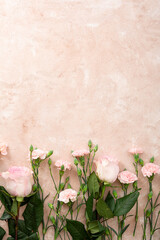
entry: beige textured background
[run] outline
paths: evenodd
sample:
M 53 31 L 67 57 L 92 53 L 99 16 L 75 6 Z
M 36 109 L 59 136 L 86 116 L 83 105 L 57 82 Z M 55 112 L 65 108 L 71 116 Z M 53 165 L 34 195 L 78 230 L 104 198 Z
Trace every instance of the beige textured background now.
M 159 109 L 160 97 L 160 0 L 153 0 L 84 0 L 0 0 L 0 140 L 9 143 L 9 154 L 0 161 L 0 171 L 5 170 L 11 165 L 28 165 L 27 158 L 28 148 L 31 143 L 35 146 L 44 149 L 54 149 L 54 160 L 61 158 L 71 161 L 70 150 L 87 147 L 87 141 L 91 138 L 93 142 L 99 144 L 99 151 L 97 155 L 107 153 L 119 158 L 121 170 L 125 167 L 132 171 L 132 158 L 126 151 L 134 145 L 142 147 L 145 152 L 143 156 L 145 161 L 154 154 L 157 163 L 160 163 L 160 113 Z M 41 175 L 41 180 L 48 190 L 53 191 L 53 187 L 50 180 L 49 182 L 47 164 L 44 163 Z M 73 187 L 77 187 L 77 181 L 74 171 L 71 175 Z M 128 230 L 124 239 L 129 240 L 133 237 Z M 52 239 L 52 232 L 49 232 L 47 240 Z M 141 240 L 140 233 L 135 239 Z M 157 189 L 159 178 L 157 177 Z

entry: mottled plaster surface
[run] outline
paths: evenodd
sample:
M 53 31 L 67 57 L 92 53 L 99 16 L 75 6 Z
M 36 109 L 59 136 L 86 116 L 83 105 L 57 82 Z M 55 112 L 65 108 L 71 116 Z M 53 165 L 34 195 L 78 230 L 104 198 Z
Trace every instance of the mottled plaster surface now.
M 28 148 L 31 143 L 42 149 L 54 149 L 54 160 L 61 158 L 72 161 L 69 150 L 86 147 L 89 138 L 100 145 L 97 156 L 107 153 L 119 158 L 121 169 L 133 170 L 131 156 L 126 152 L 133 145 L 141 146 L 145 152 L 143 156 L 145 161 L 154 154 L 156 162 L 160 164 L 160 112 L 159 108 L 160 98 L 160 0 L 153 0 L 123 0 L 36 0 L 0 0 L 0 130 L 0 140 L 9 143 L 9 154 L 1 160 L 0 170 L 6 170 L 9 165 L 30 165 L 27 161 Z M 49 172 L 45 162 L 41 174 L 41 181 L 50 192 L 54 190 L 48 178 Z M 77 179 L 74 171 L 71 175 L 73 187 L 77 188 Z M 131 235 L 132 226 L 123 239 L 129 240 L 133 239 Z M 139 223 L 139 230 L 135 240 L 141 240 L 141 227 Z M 47 236 L 47 240 L 53 239 L 51 230 Z M 155 191 L 159 188 L 159 178 L 157 177 Z M 140 180 L 141 184 L 147 188 L 146 181 Z M 142 196 L 141 201 L 146 198 Z M 139 205 L 144 206 L 144 202 Z

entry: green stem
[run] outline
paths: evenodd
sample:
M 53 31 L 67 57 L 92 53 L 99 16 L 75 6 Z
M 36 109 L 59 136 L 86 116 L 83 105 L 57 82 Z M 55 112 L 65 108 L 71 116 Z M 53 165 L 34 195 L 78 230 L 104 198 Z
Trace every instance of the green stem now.
M 154 205 L 154 209 L 156 206 L 157 202 L 160 195 L 160 192 L 159 192 L 156 199 Z
M 56 219 L 55 232 L 55 238 L 56 236 L 55 240 L 58 236 L 58 217 L 56 213 Z M 61 173 L 59 173 L 60 178 L 59 179 L 58 195 L 58 199 L 59 197 L 59 191 L 61 183 L 61 177 L 62 179 Z M 61 202 L 57 201 L 57 205 L 56 210 L 57 214 L 59 211 L 60 203 Z
M 122 239 L 121 236 L 120 232 L 121 230 L 120 222 L 120 218 L 118 217 L 117 216 L 118 222 L 118 231 L 117 240 L 121 240 Z
M 151 209 L 150 224 L 150 240 L 152 240 L 153 232 L 153 200 L 151 197 L 150 202 Z M 149 179 L 149 192 L 152 192 L 152 180 L 150 181 Z
M 159 211 L 157 216 L 153 230 L 153 234 L 154 234 L 154 230 L 155 231 L 158 220 L 160 213 L 160 211 Z
M 48 226 L 48 225 L 50 218 L 52 210 L 51 208 L 50 210 L 47 221 L 45 228 L 45 233 L 46 233 Z M 52 204 L 53 205 L 58 193 L 56 193 L 53 199 Z
M 133 234 L 133 236 L 135 236 L 136 228 L 137 228 L 138 218 L 138 198 L 136 202 L 136 207 L 135 220 L 135 224 Z M 135 160 L 135 166 L 134 164 L 135 168 L 136 175 L 138 178 L 138 163 L 136 157 L 137 156 L 134 156 Z M 138 184 L 137 184 L 136 185 L 135 191 L 136 190 L 138 189 Z M 136 180 L 136 184 L 137 182 Z
M 17 210 L 17 214 L 15 222 L 15 240 L 18 240 L 18 226 L 19 212 L 20 204 L 22 203 L 18 202 Z
M 91 154 L 90 152 L 87 158 L 86 173 L 87 173 L 88 169 L 88 165 L 90 169 L 90 163 L 89 165 L 90 160 L 90 156 Z
M 57 187 L 52 173 L 51 166 L 49 166 L 50 175 L 54 184 L 54 185 L 57 192 Z
M 90 170 L 90 174 L 91 174 L 93 162 L 95 155 L 95 151 L 94 153 L 91 161 Z
M 149 201 L 150 200 L 148 200 L 144 209 L 144 222 L 143 235 L 143 240 L 146 240 L 146 228 L 147 224 L 146 211 Z

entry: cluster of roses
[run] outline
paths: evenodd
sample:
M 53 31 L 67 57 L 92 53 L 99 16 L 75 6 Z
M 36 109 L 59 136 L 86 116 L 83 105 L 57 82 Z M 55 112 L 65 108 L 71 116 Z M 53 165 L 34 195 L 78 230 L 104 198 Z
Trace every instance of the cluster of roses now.
M 144 177 L 148 178 L 149 182 L 153 182 L 151 178 L 156 174 L 160 174 L 160 166 L 156 164 L 151 161 L 148 163 L 144 164 L 143 160 L 139 158 L 139 155 L 143 153 L 142 149 L 138 148 L 132 148 L 129 152 L 134 155 L 135 161 L 134 163 L 136 174 L 126 170 L 120 172 L 119 167 L 118 160 L 107 155 L 102 157 L 97 160 L 94 159 L 95 153 L 99 147 L 94 147 L 94 155 L 91 162 L 88 162 L 92 151 L 90 146 L 89 149 L 91 150 L 82 149 L 84 150 L 77 150 L 72 152 L 72 156 L 74 157 L 74 163 L 77 168 L 77 173 L 80 180 L 81 189 L 83 193 L 83 197 L 86 205 L 85 195 L 90 187 L 86 187 L 88 184 L 87 174 L 89 169 L 89 177 L 92 172 L 92 167 L 94 164 L 95 171 L 97 178 L 101 184 L 103 182 L 105 186 L 109 186 L 113 183 L 118 179 L 122 185 L 128 188 L 128 185 L 136 183 L 133 190 L 138 191 L 137 179 L 138 181 L 138 163 L 142 166 L 141 170 Z M 6 180 L 5 188 L 11 196 L 16 197 L 22 202 L 24 197 L 29 196 L 33 190 L 33 186 L 38 182 L 39 185 L 38 174 L 35 169 L 39 167 L 41 162 L 48 158 L 52 155 L 53 151 L 47 152 L 43 151 L 39 149 L 34 149 L 30 148 L 30 157 L 32 169 L 25 167 L 20 167 L 14 166 L 9 168 L 8 171 L 0 173 L 0 176 Z M 74 190 L 70 186 L 66 189 L 64 189 L 64 184 L 61 188 L 61 185 L 57 188 L 51 172 L 50 170 L 51 176 L 56 188 L 57 192 L 56 196 L 58 201 L 63 203 L 68 204 L 75 202 L 80 194 L 81 193 Z M 63 175 L 64 171 L 71 170 L 71 163 L 64 160 L 59 160 L 54 163 L 60 173 L 60 180 Z M 0 152 L 3 156 L 7 154 L 7 144 L 0 144 Z M 78 167 L 78 163 L 83 168 L 83 172 L 84 176 L 82 178 L 82 170 Z M 146 239 L 146 228 L 143 234 L 143 239 Z M 50 209 L 54 211 L 54 206 L 51 204 L 49 204 Z M 89 159 L 85 170 L 84 166 L 86 165 L 85 158 Z M 149 202 L 151 199 L 152 189 L 150 189 Z M 54 226 L 55 225 L 55 221 L 52 216 L 51 220 Z M 51 159 L 49 159 L 48 163 L 50 168 L 51 164 Z M 137 209 L 136 216 L 136 220 L 138 220 L 138 211 Z M 115 199 L 117 198 L 115 192 L 113 192 Z M 82 179 L 83 179 L 85 184 L 82 184 Z M 41 190 L 42 196 L 44 192 Z M 125 219 L 123 214 L 123 216 L 123 222 Z M 45 231 L 43 231 L 45 236 L 46 227 Z M 84 190 L 85 186 L 87 190 Z M 58 210 L 60 207 L 58 204 Z M 70 207 L 73 205 L 67 205 Z M 66 184 L 68 180 L 64 183 Z M 147 218 L 145 214 L 146 220 Z

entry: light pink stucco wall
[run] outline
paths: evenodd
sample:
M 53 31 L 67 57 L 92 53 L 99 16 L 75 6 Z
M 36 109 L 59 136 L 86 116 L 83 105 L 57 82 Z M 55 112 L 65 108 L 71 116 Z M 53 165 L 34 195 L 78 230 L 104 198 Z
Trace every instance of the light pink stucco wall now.
M 126 168 L 133 171 L 132 159 L 126 151 L 134 145 L 141 146 L 145 152 L 143 156 L 145 161 L 154 154 L 157 163 L 160 163 L 160 113 L 159 109 L 160 97 L 160 0 L 153 0 L 84 0 L 0 0 L 0 129 L 0 140 L 9 143 L 9 154 L 1 160 L 0 170 L 6 170 L 9 165 L 30 165 L 27 161 L 28 148 L 31 143 L 35 146 L 44 149 L 54 149 L 54 160 L 61 158 L 71 161 L 70 150 L 87 146 L 87 141 L 91 138 L 93 142 L 99 144 L 99 150 L 98 155 L 105 153 L 111 154 L 119 159 L 121 169 Z M 41 175 L 43 183 L 49 191 L 53 191 L 53 187 L 48 179 L 48 164 L 44 163 Z M 73 188 L 77 188 L 77 179 L 74 171 L 71 176 Z M 125 239 L 130 240 L 132 235 L 128 232 Z M 135 239 L 141 240 L 140 233 Z M 52 239 L 50 231 L 48 239 Z

